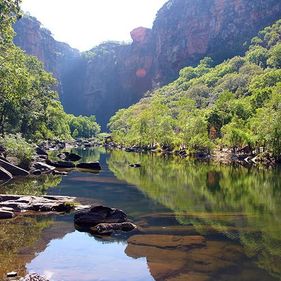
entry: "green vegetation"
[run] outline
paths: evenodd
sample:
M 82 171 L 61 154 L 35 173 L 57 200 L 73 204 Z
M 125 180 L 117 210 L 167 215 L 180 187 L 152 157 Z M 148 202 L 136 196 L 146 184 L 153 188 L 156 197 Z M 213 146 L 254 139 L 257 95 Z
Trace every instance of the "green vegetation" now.
M 142 146 L 155 145 L 186 148 L 190 151 L 208 151 L 217 146 L 224 146 L 236 149 L 247 145 L 253 150 L 263 148 L 278 158 L 281 153 L 281 75 L 280 66 L 281 62 L 281 19 L 272 26 L 265 28 L 257 37 L 253 38 L 252 43 L 244 57 L 235 57 L 213 67 L 211 58 L 204 58 L 197 67 L 187 67 L 181 70 L 178 79 L 172 83 L 149 94 L 138 103 L 126 109 L 119 110 L 111 119 L 108 125 L 116 142 L 125 145 L 138 145 Z
M 16 20 L 20 12 L 19 5 L 20 1 L 14 1 L 0 0 L 0 86 L 0 133 L 3 138 L 7 134 L 12 134 L 21 133 L 24 138 L 34 140 L 50 138 L 70 139 L 73 137 L 92 137 L 99 133 L 100 129 L 93 116 L 87 117 L 69 115 L 65 113 L 55 90 L 56 82 L 55 78 L 49 73 L 44 70 L 42 63 L 38 61 L 35 57 L 26 55 L 24 51 L 14 45 L 13 41 L 14 32 L 11 26 Z
M 27 169 L 32 159 L 34 151 L 34 147 L 30 144 L 23 138 L 19 135 L 8 135 L 3 138 L 0 138 L 0 145 L 5 148 L 5 153 L 7 157 L 15 157 L 19 163 L 16 163 L 21 167 Z
M 49 174 L 47 175 L 43 175 L 39 177 L 35 178 L 29 177 L 24 179 L 14 180 L 10 182 L 5 185 L 0 187 L 0 193 L 3 194 L 27 195 L 41 196 L 46 194 L 48 189 L 52 188 L 56 188 L 61 182 L 62 181 L 62 177 Z

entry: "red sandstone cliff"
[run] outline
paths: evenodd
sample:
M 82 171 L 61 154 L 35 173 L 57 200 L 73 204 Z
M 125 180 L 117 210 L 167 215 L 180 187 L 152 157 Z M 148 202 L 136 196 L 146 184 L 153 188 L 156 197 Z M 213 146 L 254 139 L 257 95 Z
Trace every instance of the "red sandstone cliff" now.
M 45 63 L 47 69 L 53 72 L 62 84 L 61 96 L 66 111 L 77 114 L 96 114 L 98 120 L 104 127 L 111 115 L 120 108 L 125 107 L 139 100 L 146 92 L 154 87 L 168 83 L 176 78 L 180 69 L 188 65 L 194 65 L 205 56 L 210 56 L 217 62 L 236 55 L 242 54 L 246 48 L 245 42 L 249 41 L 259 30 L 271 24 L 281 17 L 281 0 L 169 0 L 159 11 L 155 20 L 152 30 L 142 27 L 134 29 L 131 33 L 133 42 L 128 45 L 113 43 L 101 44 L 85 54 L 79 54 L 65 44 L 56 42 L 48 31 L 41 29 L 38 23 L 34 19 L 22 19 L 16 25 L 17 36 L 15 42 L 29 53 L 35 55 Z

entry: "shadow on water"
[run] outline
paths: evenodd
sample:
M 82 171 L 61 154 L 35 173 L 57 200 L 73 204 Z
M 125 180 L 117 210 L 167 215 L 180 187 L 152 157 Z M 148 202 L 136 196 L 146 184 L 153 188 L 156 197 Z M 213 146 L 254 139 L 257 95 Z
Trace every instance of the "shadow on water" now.
M 112 238 L 100 238 L 75 231 L 73 225 L 73 215 L 48 217 L 22 218 L 16 220 L 0 222 L 0 244 L 1 256 L 0 275 L 11 270 L 26 271 L 35 271 L 44 274 L 52 280 L 80 281 L 105 280 L 125 280 L 214 281 L 250 281 L 254 280 L 273 281 L 281 279 L 281 223 L 281 186 L 280 169 L 260 170 L 193 162 L 176 158 L 169 158 L 152 155 L 128 153 L 120 151 L 114 151 L 108 154 L 103 150 L 89 149 L 74 151 L 83 156 L 82 161 L 90 162 L 99 160 L 103 169 L 97 174 L 74 171 L 65 177 L 45 177 L 19 182 L 12 182 L 0 189 L 0 193 L 31 194 L 46 194 L 77 196 L 80 202 L 90 204 L 102 204 L 123 209 L 139 227 L 139 235 L 130 237 L 127 243 L 123 236 Z M 141 168 L 128 167 L 130 163 L 141 163 Z M 193 244 L 193 239 L 199 239 L 201 243 Z

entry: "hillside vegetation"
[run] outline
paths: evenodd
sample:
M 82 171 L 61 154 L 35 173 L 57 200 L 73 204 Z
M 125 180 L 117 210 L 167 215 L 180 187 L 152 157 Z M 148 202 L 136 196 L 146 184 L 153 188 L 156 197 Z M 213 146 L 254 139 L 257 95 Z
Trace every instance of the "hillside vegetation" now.
M 56 82 L 52 75 L 44 70 L 43 65 L 38 59 L 32 56 L 26 55 L 24 51 L 14 45 L 12 40 L 15 34 L 12 28 L 12 25 L 20 15 L 19 1 L 11 0 L 0 0 L 0 133 L 2 137 L 8 134 L 13 134 L 20 133 L 24 138 L 35 140 L 39 139 L 54 138 L 69 139 L 72 137 L 91 137 L 97 134 L 100 129 L 95 120 L 94 116 L 88 117 L 69 115 L 65 113 L 55 90 Z
M 273 25 L 262 30 L 257 37 L 253 38 L 249 48 L 244 57 L 237 56 L 213 67 L 212 58 L 204 58 L 197 67 L 185 67 L 180 71 L 178 79 L 164 87 L 149 93 L 141 101 L 127 109 L 121 109 L 112 117 L 108 125 L 116 142 L 124 145 L 151 146 L 156 144 L 173 148 L 187 148 L 190 152 L 199 151 L 209 151 L 216 147 L 230 147 L 235 150 L 247 145 L 253 150 L 262 148 L 276 157 L 280 157 L 281 149 L 281 19 Z

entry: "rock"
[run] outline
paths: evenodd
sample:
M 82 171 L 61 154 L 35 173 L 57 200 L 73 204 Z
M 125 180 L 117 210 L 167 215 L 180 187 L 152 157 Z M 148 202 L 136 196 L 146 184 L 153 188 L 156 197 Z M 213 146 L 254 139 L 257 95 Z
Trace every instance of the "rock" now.
M 32 170 L 31 169 L 30 174 L 37 176 L 41 175 L 42 174 L 41 170 L 35 169 L 37 170 Z
M 137 163 L 135 164 L 129 164 L 130 167 L 136 168 L 140 168 L 141 166 L 141 164 Z
M 49 281 L 49 280 L 35 273 L 31 273 L 33 274 L 28 274 L 24 277 L 19 280 L 20 281 Z
M 68 175 L 68 173 L 64 171 L 53 170 L 55 171 L 51 172 L 54 174 L 52 175 L 59 175 L 64 176 Z
M 59 153 L 57 156 L 59 159 L 64 160 L 66 159 L 66 153 L 68 152 L 63 152 L 65 153 Z
M 42 196 L 38 197 L 34 196 L 7 195 L 6 195 L 0 195 L 0 210 L 3 210 L 3 212 L 17 212 L 31 211 L 38 212 L 68 212 L 75 208 L 74 201 L 75 197 L 51 196 Z M 10 216 L 6 213 L 2 216 Z M 4 208 L 6 207 L 11 209 Z
M 5 146 L 0 145 L 0 153 L 3 153 L 7 150 L 3 147 Z
M 101 223 L 122 223 L 127 221 L 127 216 L 123 211 L 118 209 L 101 206 L 94 206 L 96 207 L 92 207 L 88 210 L 85 210 L 75 214 L 74 219 L 74 223 L 79 226 L 84 227 L 93 227 Z
M 44 173 L 45 172 L 51 172 L 51 171 L 55 170 L 55 167 L 47 164 L 43 162 L 34 162 L 32 166 L 36 169 L 37 169 Z
M 89 142 L 85 142 L 83 143 L 84 147 L 91 147 L 93 145 Z
M 17 277 L 17 272 L 10 272 L 5 275 L 9 278 L 13 277 Z
M 36 153 L 39 155 L 48 156 L 48 153 L 45 151 L 46 150 L 38 146 L 37 148 L 36 146 Z
M 0 165 L 0 181 L 3 180 L 1 181 L 6 181 L 12 179 L 13 177 L 11 173 L 6 170 L 2 167 Z
M 8 162 L 1 159 L 0 160 L 0 166 L 1 166 L 6 170 L 12 174 L 12 176 L 25 176 L 29 175 L 29 172 Z
M 58 154 L 57 157 L 63 160 L 67 161 L 71 161 L 75 162 L 80 160 L 82 158 L 78 155 L 73 153 L 66 152 L 65 152 Z
M 71 161 L 75 162 L 80 160 L 81 158 L 82 157 L 78 155 L 73 153 L 70 153 L 68 156 L 68 160 Z
M 15 215 L 13 214 L 15 213 L 6 209 L 8 208 L 0 208 L 0 219 L 10 219 L 14 217 Z
M 46 163 L 57 168 L 66 169 L 71 168 L 75 168 L 75 164 L 69 161 L 59 161 L 53 162 L 49 160 L 47 160 Z
M 98 170 L 101 170 L 101 167 L 99 162 L 93 162 L 91 163 L 80 163 L 76 165 L 77 168 L 82 169 Z
M 114 232 L 120 231 L 127 232 L 131 231 L 137 228 L 138 227 L 134 224 L 130 222 L 125 222 L 121 223 L 101 223 L 90 229 L 91 233 L 95 234 L 104 235 L 109 235 L 113 233 Z
M 202 247 L 206 246 L 206 241 L 204 237 L 195 235 L 196 236 L 191 236 L 169 235 L 155 235 L 151 234 L 149 235 L 136 235 L 131 237 L 128 241 L 128 243 L 138 245 L 155 247 L 168 249 L 166 248 L 190 248 L 188 249 Z

